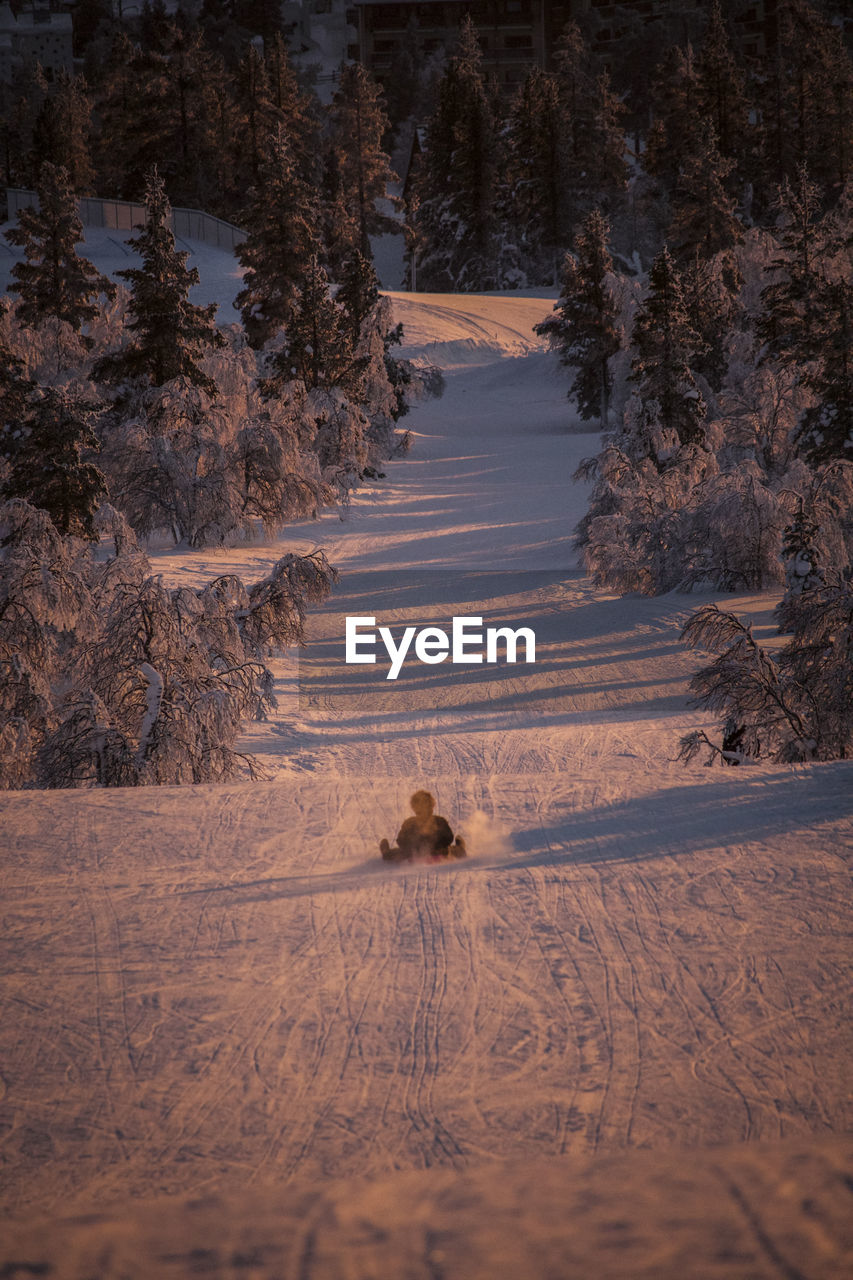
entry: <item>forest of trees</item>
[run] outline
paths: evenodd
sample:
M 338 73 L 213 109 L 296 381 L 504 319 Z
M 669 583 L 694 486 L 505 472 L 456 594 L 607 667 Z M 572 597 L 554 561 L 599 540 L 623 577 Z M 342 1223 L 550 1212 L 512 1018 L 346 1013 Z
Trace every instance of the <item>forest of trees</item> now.
M 5 120 L 8 162 L 17 181 L 32 183 L 38 199 L 5 234 L 22 252 L 0 311 L 0 786 L 71 786 L 213 781 L 256 767 L 235 750 L 242 720 L 263 716 L 273 700 L 266 654 L 301 639 L 305 608 L 328 593 L 336 573 L 322 556 L 284 556 L 260 583 L 224 576 L 201 591 L 167 590 L 152 572 L 139 540 L 163 535 L 191 548 L 278 534 L 287 523 L 347 503 L 352 488 L 408 443 L 397 423 L 425 376 L 392 354 L 401 336 L 379 291 L 368 240 L 384 223 L 374 204 L 392 175 L 381 141 L 388 125 L 377 88 L 358 67 L 347 72 L 327 116 L 295 80 L 280 33 L 270 31 L 265 54 L 247 40 L 230 84 L 246 112 L 224 155 L 221 140 L 204 134 L 199 113 L 219 84 L 214 74 L 222 60 L 193 27 L 147 8 L 135 42 L 126 30 L 113 31 L 98 98 L 82 80 L 32 78 L 30 95 Z M 171 200 L 175 196 L 240 216 L 248 236 L 237 252 L 244 270 L 239 324 L 218 325 L 215 307 L 190 302 L 198 277 L 171 231 Z M 146 217 L 129 239 L 140 263 L 107 280 L 79 251 L 83 233 L 75 198 L 100 183 L 144 202 Z
M 717 3 L 698 48 L 671 49 L 662 62 L 652 92 L 653 122 L 625 187 L 632 201 L 642 196 L 647 225 L 658 228 L 646 270 L 628 271 L 624 197 L 600 199 L 579 222 L 561 268 L 561 295 L 552 316 L 537 327 L 572 373 L 569 394 L 580 417 L 602 424 L 602 449 L 578 471 L 592 486 L 590 507 L 577 532 L 578 547 L 595 582 L 621 592 L 786 590 L 776 615 L 786 642 L 775 657 L 759 647 L 742 621 L 715 606 L 701 608 L 684 627 L 683 640 L 717 655 L 692 681 L 697 704 L 722 714 L 722 744 L 693 733 L 681 745 L 685 760 L 707 746 L 711 757 L 735 764 L 759 755 L 784 760 L 842 757 L 853 751 L 853 182 L 853 65 L 838 29 L 802 0 L 782 4 L 771 100 L 766 77 L 737 62 Z
M 270 688 L 263 653 L 298 634 L 305 605 L 330 588 L 331 566 L 284 557 L 271 578 L 250 586 L 225 578 L 201 593 L 166 592 L 151 574 L 138 540 L 164 532 L 190 548 L 271 533 L 346 496 L 406 439 L 396 426 L 419 374 L 391 353 L 398 338 L 370 260 L 370 237 L 398 227 L 380 203 L 394 177 L 388 151 L 425 123 L 425 148 L 408 184 L 403 226 L 418 289 L 464 291 L 557 284 L 561 298 L 540 329 L 569 371 L 568 393 L 580 417 L 603 428 L 602 449 L 581 468 L 593 491 L 577 540 L 594 580 L 615 591 L 754 590 L 785 586 L 779 624 L 790 639 L 775 660 L 761 652 L 734 616 L 700 609 L 684 636 L 718 655 L 695 679 L 696 698 L 724 716 L 724 745 L 703 744 L 730 762 L 764 753 L 784 760 L 846 754 L 853 748 L 850 671 L 853 648 L 853 67 L 842 29 L 820 0 L 778 0 L 776 38 L 761 57 L 742 55 L 728 4 L 712 3 L 692 26 L 635 26 L 603 56 L 595 50 L 595 14 L 565 28 L 549 71 L 534 69 L 511 99 L 490 79 L 470 20 L 446 56 L 411 62 L 409 82 L 383 92 L 359 64 L 342 66 L 332 102 L 325 108 L 292 68 L 275 4 L 207 0 L 195 16 L 150 1 L 125 19 L 106 0 L 83 0 L 74 10 L 75 49 L 85 73 L 49 82 L 37 67 L 3 87 L 0 118 L 6 181 L 39 193 L 7 236 L 23 253 L 0 317 L 0 740 L 1 785 L 79 785 L 217 779 L 240 765 L 233 746 L 242 716 L 263 714 Z M 214 310 L 188 301 L 195 275 L 170 231 L 170 203 L 203 208 L 243 226 L 241 325 L 218 326 Z M 142 264 L 108 281 L 82 256 L 75 197 L 91 192 L 145 201 L 146 220 L 133 237 Z M 682 748 L 689 759 L 704 742 L 694 736 Z

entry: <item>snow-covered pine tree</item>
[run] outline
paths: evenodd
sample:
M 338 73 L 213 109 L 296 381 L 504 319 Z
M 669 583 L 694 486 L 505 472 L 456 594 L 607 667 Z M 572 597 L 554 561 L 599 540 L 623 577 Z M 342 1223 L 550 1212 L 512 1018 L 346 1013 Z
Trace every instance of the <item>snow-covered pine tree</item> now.
M 785 528 L 782 545 L 782 557 L 785 567 L 787 595 L 794 596 L 824 584 L 824 574 L 820 566 L 820 559 L 816 544 L 818 540 L 819 526 L 810 515 L 802 498 L 800 498 L 792 522 Z
M 119 275 L 131 284 L 130 311 L 132 318 L 127 325 L 131 340 L 126 347 L 99 360 L 93 371 L 95 379 L 118 384 L 129 378 L 158 387 L 181 376 L 213 396 L 217 395 L 215 383 L 203 372 L 198 361 L 210 350 L 226 345 L 215 323 L 216 304 L 201 306 L 189 302 L 189 290 L 199 279 L 197 268 L 186 267 L 188 252 L 176 250 L 174 234 L 171 228 L 171 209 L 162 179 L 154 168 L 148 176 L 145 192 L 146 220 L 129 242 L 142 258 L 142 267 L 122 270 Z
M 689 365 L 699 341 L 688 321 L 680 277 L 666 248 L 652 265 L 648 295 L 634 318 L 632 375 L 637 390 L 626 405 L 621 425 L 606 434 L 603 451 L 580 466 L 576 478 L 594 481 L 589 510 L 578 526 L 576 540 L 595 582 L 622 591 L 662 592 L 687 585 L 706 562 L 704 533 L 696 521 L 702 488 L 716 475 L 717 465 L 706 438 L 706 407 Z
M 318 234 L 319 213 L 316 193 L 303 180 L 285 128 L 279 125 L 269 138 L 261 167 L 259 185 L 250 192 L 244 219 L 247 238 L 237 249 L 237 256 L 244 269 L 244 286 L 236 298 L 249 339 L 255 347 L 260 347 L 282 327 L 288 325 L 313 261 L 320 249 Z
M 595 210 L 588 215 L 575 238 L 575 253 L 567 255 L 563 266 L 561 296 L 553 315 L 534 328 L 537 333 L 547 338 L 552 349 L 558 351 L 562 363 L 575 369 L 575 376 L 568 395 L 575 398 L 580 415 L 584 420 L 597 419 L 607 430 L 612 389 L 611 357 L 621 348 L 617 308 L 609 280 L 613 267 L 608 248 L 609 225 L 600 212 Z
M 330 110 L 331 145 L 336 154 L 343 202 L 357 235 L 356 247 L 364 257 L 371 257 L 369 236 L 398 229 L 398 224 L 377 208 L 377 202 L 387 197 L 389 184 L 397 180 L 382 144 L 389 125 L 383 102 L 383 91 L 361 63 L 342 63 L 339 73 L 339 87 L 334 95 Z
M 460 28 L 459 44 L 438 85 L 438 101 L 428 127 L 426 150 L 418 177 L 415 237 L 421 246 L 417 269 L 417 286 L 423 289 L 471 291 L 494 287 L 496 280 L 494 198 L 497 144 L 493 104 L 486 86 L 477 31 L 468 15 Z
M 285 345 L 272 356 L 270 363 L 272 375 L 267 384 L 269 393 L 274 394 L 289 382 L 299 379 L 307 389 L 339 387 L 357 397 L 359 379 L 366 363 L 357 356 L 348 314 L 330 295 L 328 277 L 316 256 L 310 263 L 298 301 L 287 328 Z
M 680 275 L 689 323 L 700 340 L 692 357 L 692 370 L 705 378 L 712 391 L 720 392 L 728 366 L 728 346 L 737 324 L 740 310 L 739 297 L 740 276 L 734 254 L 723 251 L 708 259 L 703 258 L 697 248 L 692 259 L 686 260 Z
M 692 445 L 704 448 L 706 405 L 691 371 L 691 360 L 701 344 L 689 321 L 680 275 L 666 246 L 653 262 L 649 277 L 649 292 L 635 318 L 632 336 L 632 378 L 641 403 L 648 405 L 652 402 L 664 437 L 669 437 L 676 447 Z M 653 456 L 659 470 L 666 467 L 668 458 L 654 452 L 647 441 L 641 445 L 641 456 Z
M 33 506 L 47 512 L 60 534 L 95 539 L 94 514 L 106 491 L 105 477 L 86 456 L 98 453 L 99 443 L 91 428 L 90 419 L 98 406 L 57 388 L 43 388 L 30 394 L 23 414 L 14 422 L 0 422 L 0 456 L 7 465 L 0 480 L 0 500 L 23 498 Z
M 357 346 L 360 338 L 363 324 L 375 307 L 379 297 L 379 283 L 372 261 L 366 257 L 357 249 L 352 249 L 344 263 L 339 287 L 334 300 L 343 308 L 348 320 L 353 347 Z
M 438 369 L 422 370 L 413 380 L 413 369 L 409 361 L 396 359 L 391 353 L 392 348 L 401 344 L 403 339 L 403 324 L 393 325 L 389 300 L 381 298 L 374 265 L 356 250 L 351 253 L 344 264 L 342 281 L 334 299 L 343 309 L 354 352 L 365 374 L 364 381 L 354 386 L 372 419 L 374 441 L 386 433 L 387 445 L 377 447 L 378 457 L 384 460 L 404 444 L 389 428 L 385 433 L 380 419 L 390 417 L 395 423 L 408 412 L 407 393 L 441 394 L 440 390 L 426 388 L 431 372 L 442 378 Z
M 60 673 L 67 676 L 70 666 L 68 640 L 88 632 L 91 622 L 91 610 L 75 569 L 75 552 L 80 546 L 60 536 L 48 514 L 19 499 L 0 505 L 0 787 L 33 786 L 36 770 L 36 753 L 55 722 L 55 691 Z
M 39 206 L 22 209 L 18 214 L 18 225 L 5 233 L 10 242 L 24 250 L 26 261 L 17 263 L 12 268 L 13 281 L 8 292 L 18 294 L 17 314 L 20 321 L 32 328 L 40 328 L 52 320 L 67 323 L 81 338 L 84 345 L 91 348 L 92 339 L 81 332 L 83 326 L 91 323 L 99 313 L 98 298 L 102 294 L 112 299 L 116 292 L 114 284 L 97 270 L 90 261 L 77 253 L 76 245 L 83 240 L 83 230 L 67 171 L 46 162 L 41 168 L 37 190 Z

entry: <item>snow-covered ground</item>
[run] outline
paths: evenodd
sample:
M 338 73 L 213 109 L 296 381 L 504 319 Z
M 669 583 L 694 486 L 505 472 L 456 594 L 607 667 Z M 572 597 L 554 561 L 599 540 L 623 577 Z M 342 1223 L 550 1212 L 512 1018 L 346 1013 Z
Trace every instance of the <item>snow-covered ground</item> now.
M 446 395 L 412 409 L 413 451 L 355 497 L 349 514 L 291 528 L 279 543 L 205 552 L 154 551 L 155 568 L 170 582 L 200 582 L 226 570 L 259 576 L 282 551 L 322 546 L 342 572 L 338 590 L 311 618 L 309 644 L 275 664 L 280 706 L 268 722 L 247 728 L 244 745 L 265 764 L 268 781 L 213 787 L 2 795 L 2 1019 L 0 1023 L 0 1158 L 9 1231 L 0 1262 L 75 1276 L 228 1275 L 323 1277 L 845 1277 L 853 1264 L 850 1217 L 853 1158 L 851 887 L 853 764 L 715 769 L 673 763 L 680 733 L 709 719 L 686 707 L 686 684 L 698 661 L 678 644 L 678 625 L 704 597 L 616 598 L 590 587 L 569 540 L 586 498 L 570 475 L 597 442 L 570 417 L 563 375 L 530 330 L 551 309 L 549 298 L 393 295 L 410 354 L 424 354 L 446 369 Z M 345 614 L 376 615 L 380 623 L 445 626 L 459 613 L 536 630 L 535 666 L 411 666 L 393 683 L 382 666 L 344 671 L 341 645 Z M 413 789 L 426 786 L 470 841 L 471 859 L 451 867 L 387 868 L 375 856 L 378 837 L 395 833 Z M 727 601 L 769 635 L 773 599 L 759 596 Z
M 200 281 L 190 292 L 191 301 L 201 306 L 214 301 L 218 306 L 216 317 L 220 324 L 233 323 L 241 319 L 232 302 L 242 286 L 242 272 L 232 253 L 198 241 L 176 237 L 176 248 L 188 252 L 187 266 L 199 269 Z M 119 271 L 140 266 L 142 261 L 127 242 L 134 232 L 107 228 L 85 227 L 83 240 L 78 247 L 78 252 L 94 263 L 101 272 L 115 279 Z M 23 250 L 7 243 L 2 233 L 14 224 L 5 222 L 0 228 L 0 290 L 5 292 L 12 281 L 12 266 L 23 258 Z

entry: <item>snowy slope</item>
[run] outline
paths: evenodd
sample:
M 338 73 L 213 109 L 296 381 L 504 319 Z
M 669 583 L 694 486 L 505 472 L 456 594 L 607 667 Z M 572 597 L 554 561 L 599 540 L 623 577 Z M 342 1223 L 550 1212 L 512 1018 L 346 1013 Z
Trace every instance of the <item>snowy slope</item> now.
M 705 597 L 615 598 L 594 590 L 579 570 L 569 537 L 585 500 L 570 474 L 597 442 L 571 419 L 563 379 L 529 329 L 551 306 L 549 299 L 394 296 L 409 346 L 447 369 L 446 396 L 412 410 L 413 451 L 357 496 L 348 515 L 292 528 L 280 543 L 197 553 L 155 552 L 156 569 L 170 582 L 200 582 L 225 570 L 258 575 L 284 550 L 322 545 L 343 573 L 334 597 L 312 616 L 308 646 L 276 662 L 279 710 L 244 738 L 268 769 L 269 781 L 212 788 L 0 795 L 3 905 L 0 1136 L 5 1210 L 20 1220 L 0 1261 L 54 1259 L 112 1242 L 103 1274 L 156 1274 L 182 1230 L 213 1275 L 255 1250 L 258 1276 L 842 1275 L 852 1256 L 842 1224 L 851 1151 L 832 1137 L 851 1131 L 851 764 L 718 770 L 673 764 L 679 733 L 706 719 L 685 707 L 687 681 L 698 660 L 678 646 L 677 625 Z M 538 644 L 534 667 L 413 667 L 392 684 L 381 667 L 341 670 L 343 616 L 357 611 L 394 623 L 448 623 L 457 612 L 535 628 Z M 456 867 L 389 869 L 376 859 L 376 839 L 397 829 L 410 791 L 425 784 L 469 838 L 473 857 Z M 728 601 L 768 634 L 773 600 L 762 596 Z M 66 1223 L 47 1245 L 37 1224 L 41 1214 L 86 1216 Z M 147 1240 L 128 1270 L 118 1240 Z M 267 1186 L 256 1208 L 247 1208 L 246 1183 Z M 161 1195 L 186 1198 L 161 1209 L 140 1203 Z M 605 1201 L 609 1184 L 620 1188 L 612 1216 Z
M 200 281 L 190 292 L 190 300 L 199 305 L 217 302 L 217 319 L 220 324 L 238 322 L 240 317 L 232 302 L 242 286 L 242 272 L 232 253 L 198 241 L 177 237 L 175 247 L 188 252 L 187 267 L 199 269 Z M 83 240 L 77 251 L 94 263 L 101 272 L 115 279 L 119 271 L 140 266 L 141 260 L 127 242 L 133 232 L 107 228 L 86 227 Z M 14 224 L 5 222 L 0 228 L 0 290 L 5 292 L 12 281 L 11 271 L 14 263 L 23 259 L 23 250 L 7 243 L 2 233 Z

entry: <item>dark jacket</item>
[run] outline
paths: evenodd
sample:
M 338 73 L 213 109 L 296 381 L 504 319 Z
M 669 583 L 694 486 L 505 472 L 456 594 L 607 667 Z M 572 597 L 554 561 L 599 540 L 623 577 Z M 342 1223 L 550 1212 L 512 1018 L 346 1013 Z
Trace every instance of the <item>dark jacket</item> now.
M 438 815 L 432 815 L 426 832 L 420 830 L 417 819 L 413 816 L 404 822 L 397 836 L 397 846 L 408 857 L 425 857 L 446 854 L 453 841 L 453 832 L 445 819 Z

